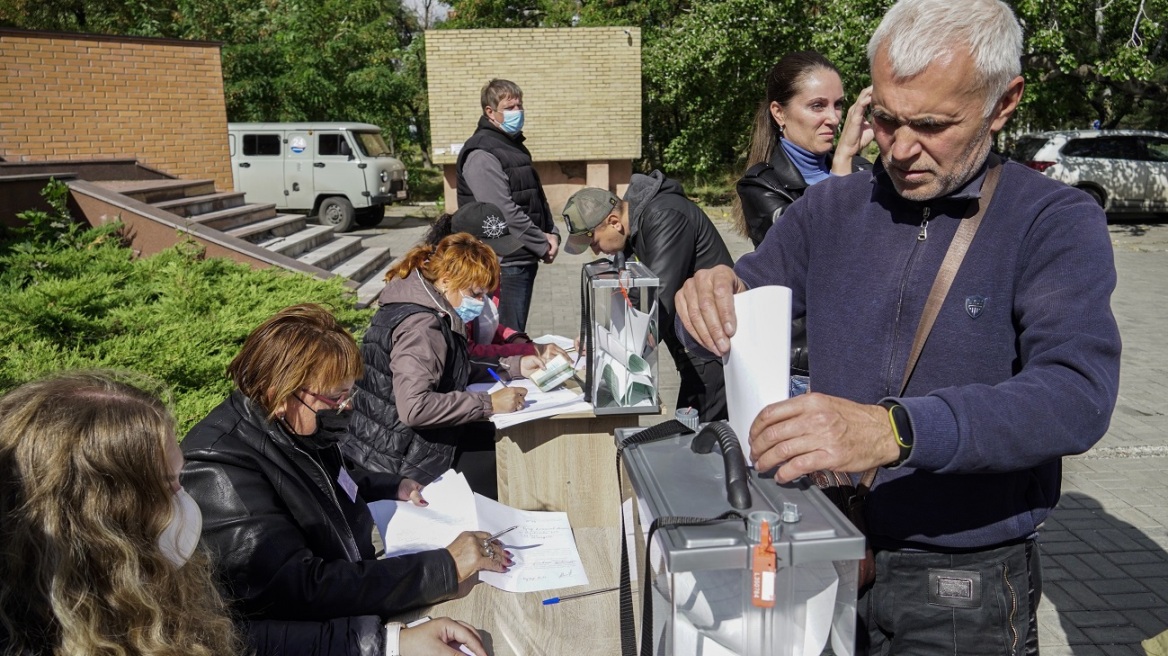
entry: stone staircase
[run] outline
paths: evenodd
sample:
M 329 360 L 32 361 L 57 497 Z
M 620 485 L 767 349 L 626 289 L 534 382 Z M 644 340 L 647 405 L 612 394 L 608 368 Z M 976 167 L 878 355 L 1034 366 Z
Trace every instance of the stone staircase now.
M 243 192 L 217 192 L 211 180 L 166 179 L 162 180 L 118 180 L 94 182 L 99 186 L 152 206 L 156 209 L 174 215 L 176 223 L 197 224 L 294 259 L 302 263 L 358 282 L 357 303 L 360 307 L 368 306 L 377 296 L 383 287 L 383 277 L 393 257 L 387 246 L 366 246 L 360 236 L 336 235 L 332 226 L 309 224 L 305 215 L 277 213 L 275 205 L 247 203 Z

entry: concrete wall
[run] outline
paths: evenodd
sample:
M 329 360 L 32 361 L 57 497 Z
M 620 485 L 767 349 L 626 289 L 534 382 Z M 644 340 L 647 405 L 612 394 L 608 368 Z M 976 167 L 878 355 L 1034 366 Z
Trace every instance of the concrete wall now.
M 472 134 L 482 113 L 480 89 L 492 78 L 505 78 L 517 83 L 524 91 L 526 145 L 534 158 L 553 211 L 558 213 L 569 195 L 583 186 L 602 186 L 620 194 L 627 187 L 632 161 L 641 157 L 641 45 L 639 27 L 463 30 L 433 30 L 425 32 L 433 161 L 444 166 L 447 208 L 456 208 L 454 163 L 462 143 Z
M 131 158 L 178 177 L 214 180 L 218 190 L 231 190 L 232 184 L 219 44 L 215 43 L 0 29 L 0 138 L 0 156 L 10 162 L 74 159 Z

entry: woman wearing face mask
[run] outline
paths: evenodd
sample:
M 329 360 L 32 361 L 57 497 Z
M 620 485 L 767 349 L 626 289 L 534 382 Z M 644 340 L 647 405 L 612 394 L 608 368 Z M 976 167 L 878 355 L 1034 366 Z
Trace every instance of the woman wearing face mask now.
M 206 554 L 196 549 L 200 528 L 200 510 L 177 483 L 182 460 L 175 437 L 174 419 L 158 398 L 122 381 L 111 373 L 77 372 L 23 384 L 0 398 L 0 618 L 0 652 L 24 656 L 58 654 L 225 655 L 241 653 L 239 641 L 215 586 Z
M 491 394 L 466 391 L 468 382 L 492 382 L 488 369 L 498 365 L 497 374 L 528 376 L 542 365 L 538 355 L 509 356 L 496 360 L 472 361 L 467 348 L 466 324 L 478 317 L 499 281 L 499 265 L 495 251 L 467 233 L 454 233 L 431 245 L 424 243 L 410 250 L 386 276 L 387 284 L 380 297 L 381 306 L 363 337 L 362 351 L 366 375 L 356 384 L 361 393 L 354 400 L 354 414 L 344 452 L 351 458 L 371 470 L 392 472 L 428 483 L 451 467 L 463 473 L 474 492 L 497 498 L 493 425 L 486 421 L 492 414 L 512 412 L 522 408 L 526 389 L 506 386 Z
M 384 654 L 399 639 L 403 653 L 450 653 L 417 649 L 416 640 L 426 639 L 431 649 L 444 648 L 448 640 L 466 644 L 475 654 L 485 654 L 473 629 L 447 621 L 406 630 L 381 624 L 386 617 L 411 608 L 435 603 L 455 594 L 458 584 L 481 570 L 504 571 L 511 563 L 510 554 L 483 532 L 464 532 L 446 548 L 378 560 L 372 538 L 374 523 L 365 502 L 386 499 L 411 500 L 423 506 L 420 484 L 397 475 L 364 471 L 345 461 L 339 447 L 362 368 L 361 355 L 351 335 L 325 309 L 311 304 L 288 307 L 262 323 L 249 336 L 227 370 L 237 389 L 188 433 L 181 446 L 186 459 L 181 482 L 203 509 L 203 543 L 209 548 L 237 616 L 247 622 L 248 636 L 262 654 Z M 302 623 L 293 626 L 273 625 L 273 621 Z
M 872 168 L 872 164 L 858 154 L 873 140 L 874 133 L 864 116 L 871 99 L 871 87 L 865 88 L 844 116 L 844 94 L 840 75 L 834 64 L 817 52 L 805 51 L 787 54 L 771 69 L 766 79 L 767 94 L 756 113 L 747 160 L 748 169 L 737 184 L 738 204 L 733 208 L 738 229 L 757 247 L 788 206 L 804 194 L 807 188 L 830 178 Z M 791 361 L 792 373 L 805 375 L 810 372 L 804 319 L 792 323 L 791 337 L 792 343 Z

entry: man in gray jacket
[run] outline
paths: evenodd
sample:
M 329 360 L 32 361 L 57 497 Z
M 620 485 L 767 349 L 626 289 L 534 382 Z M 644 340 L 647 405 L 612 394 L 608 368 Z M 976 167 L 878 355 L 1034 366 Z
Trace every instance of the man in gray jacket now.
M 566 253 L 577 254 L 589 248 L 595 253 L 634 255 L 659 277 L 658 324 L 680 374 L 681 382 L 676 407 L 692 407 L 698 409 L 703 422 L 727 418 L 723 371 L 721 359 L 700 356 L 687 350 L 674 331 L 674 295 L 695 271 L 719 265 L 732 265 L 733 261 L 724 242 L 707 215 L 685 195 L 681 185 L 657 170 L 648 175 L 634 174 L 623 200 L 603 188 L 585 188 L 574 194 L 564 208 L 563 217 L 570 235 L 564 247 Z
M 500 258 L 501 270 L 499 316 L 501 324 L 516 331 L 525 332 L 535 278 L 539 262 L 551 264 L 559 251 L 559 237 L 541 182 L 530 153 L 524 145 L 524 116 L 522 92 L 516 83 L 495 78 L 484 87 L 481 94 L 482 114 L 475 132 L 463 145 L 456 163 L 458 206 L 475 201 L 494 204 L 502 210 L 511 233 L 523 241 L 523 248 Z

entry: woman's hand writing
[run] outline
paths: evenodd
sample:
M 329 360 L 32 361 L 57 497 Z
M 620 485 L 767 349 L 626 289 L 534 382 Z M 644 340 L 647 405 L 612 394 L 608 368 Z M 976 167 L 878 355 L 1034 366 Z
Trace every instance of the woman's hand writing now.
M 491 535 L 485 532 L 478 531 L 474 532 L 462 532 L 447 548 L 455 562 L 459 583 L 482 570 L 498 572 L 505 572 L 513 563 L 510 552 L 505 550 L 500 542 L 496 540 L 489 543 L 484 543 Z
M 517 411 L 523 408 L 525 401 L 527 390 L 521 387 L 504 387 L 490 395 L 494 414 L 503 414 Z M 534 356 L 524 356 L 527 357 L 536 357 Z

